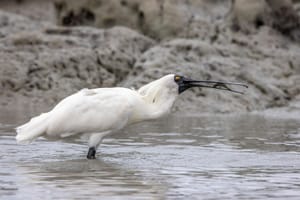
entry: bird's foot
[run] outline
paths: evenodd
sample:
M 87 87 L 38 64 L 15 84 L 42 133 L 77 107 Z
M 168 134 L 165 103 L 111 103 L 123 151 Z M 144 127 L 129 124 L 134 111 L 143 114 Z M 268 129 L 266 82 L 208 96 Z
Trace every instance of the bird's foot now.
M 95 154 L 96 154 L 96 150 L 95 147 L 90 147 L 87 155 L 87 159 L 96 159 Z

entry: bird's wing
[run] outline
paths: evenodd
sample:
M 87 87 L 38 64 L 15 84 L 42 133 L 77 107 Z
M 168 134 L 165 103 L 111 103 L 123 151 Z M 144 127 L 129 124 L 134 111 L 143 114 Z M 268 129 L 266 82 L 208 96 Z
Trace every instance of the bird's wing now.
M 131 114 L 133 105 L 129 100 L 131 95 L 122 89 L 106 88 L 98 89 L 91 90 L 85 89 L 75 94 L 68 97 L 60 102 L 50 113 L 48 124 L 47 135 L 52 135 L 69 134 L 100 132 L 123 128 L 126 124 Z

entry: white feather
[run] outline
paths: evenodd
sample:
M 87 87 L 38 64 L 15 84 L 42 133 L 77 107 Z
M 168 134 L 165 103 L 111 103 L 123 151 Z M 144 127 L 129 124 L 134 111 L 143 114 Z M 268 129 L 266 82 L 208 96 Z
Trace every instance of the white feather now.
M 60 102 L 49 112 L 33 118 L 27 123 L 17 128 L 17 134 L 16 139 L 18 143 L 29 143 L 39 136 L 43 136 L 52 139 L 60 139 L 72 136 L 79 136 L 85 134 L 91 134 L 89 144 L 96 146 L 101 142 L 101 138 L 115 130 L 119 130 L 129 124 L 160 117 L 169 112 L 178 94 L 176 84 L 174 81 L 174 75 L 168 75 L 149 84 L 136 91 L 125 88 L 110 88 L 84 89 L 64 99 Z

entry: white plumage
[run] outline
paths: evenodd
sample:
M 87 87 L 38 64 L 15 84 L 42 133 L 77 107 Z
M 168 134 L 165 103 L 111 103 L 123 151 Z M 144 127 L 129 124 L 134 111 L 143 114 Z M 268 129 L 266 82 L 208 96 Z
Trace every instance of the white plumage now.
M 155 119 L 161 117 L 169 112 L 177 97 L 182 92 L 179 88 L 185 86 L 184 90 L 190 87 L 197 86 L 194 84 L 187 87 L 187 83 L 181 84 L 180 80 L 192 81 L 183 77 L 171 74 L 163 77 L 142 87 L 137 91 L 121 87 L 111 88 L 84 89 L 72 95 L 67 97 L 60 102 L 50 111 L 33 118 L 27 123 L 16 128 L 17 134 L 16 139 L 18 143 L 26 144 L 31 142 L 38 137 L 42 136 L 51 139 L 60 139 L 89 134 L 89 139 L 88 144 L 90 148 L 87 158 L 95 158 L 95 152 L 103 137 L 114 131 L 119 130 L 130 124 L 146 120 Z
M 89 147 L 97 147 L 104 136 L 127 125 L 141 121 L 157 118 L 165 114 L 169 111 L 175 100 L 177 95 L 176 83 L 173 80 L 175 75 L 168 75 L 141 88 L 137 91 L 121 87 L 111 88 L 84 89 L 72 95 L 67 97 L 57 104 L 50 112 L 42 114 L 33 118 L 28 123 L 16 128 L 17 134 L 16 139 L 19 144 L 26 144 L 31 142 L 35 139 L 40 136 L 53 139 L 60 139 L 81 134 L 90 134 Z

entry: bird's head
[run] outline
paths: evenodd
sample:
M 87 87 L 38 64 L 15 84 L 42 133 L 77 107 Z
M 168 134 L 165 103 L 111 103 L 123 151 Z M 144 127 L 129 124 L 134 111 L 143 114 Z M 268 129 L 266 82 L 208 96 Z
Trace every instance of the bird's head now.
M 196 87 L 209 88 L 224 90 L 236 93 L 243 94 L 243 92 L 229 88 L 233 86 L 238 87 L 243 87 L 247 88 L 248 86 L 244 84 L 240 83 L 226 82 L 219 81 L 201 80 L 195 80 L 180 75 L 174 74 L 169 74 L 140 88 L 138 91 L 141 95 L 146 97 L 149 101 L 154 102 L 157 100 L 162 98 L 159 97 L 163 97 L 168 100 L 171 97 L 175 97 L 190 88 Z
M 247 88 L 247 85 L 239 83 L 226 82 L 218 81 L 207 81 L 195 80 L 178 75 L 170 74 L 159 79 L 149 83 L 141 87 L 138 91 L 142 98 L 147 104 L 147 105 L 151 105 L 148 118 L 153 119 L 160 117 L 170 112 L 172 106 L 175 101 L 179 95 L 185 91 L 190 88 L 196 87 L 200 87 L 211 88 L 233 92 L 243 94 L 240 91 L 231 89 L 232 86 L 245 87 Z

